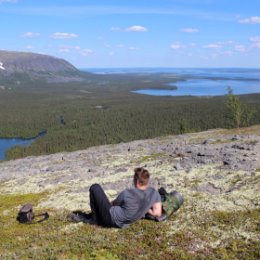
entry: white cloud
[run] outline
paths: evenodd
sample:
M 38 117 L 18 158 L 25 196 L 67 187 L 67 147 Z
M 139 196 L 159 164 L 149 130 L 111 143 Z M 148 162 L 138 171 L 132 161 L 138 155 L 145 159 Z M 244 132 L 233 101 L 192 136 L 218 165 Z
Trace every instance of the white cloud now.
M 111 27 L 110 30 L 113 31 L 121 31 L 123 30 L 119 27 Z
M 125 29 L 125 31 L 134 32 L 147 32 L 148 31 L 147 28 L 139 25 L 135 25 L 130 27 L 129 27 Z
M 78 52 L 83 56 L 88 56 L 94 53 L 94 51 L 90 49 L 83 49 Z
M 181 49 L 187 47 L 185 45 L 179 42 L 176 42 L 172 44 L 171 43 L 170 48 L 176 50 Z
M 27 45 L 25 48 L 29 50 L 34 48 L 33 47 L 32 45 Z
M 21 36 L 24 36 L 22 37 L 29 38 L 35 38 L 40 36 L 40 33 L 34 32 L 27 32 Z
M 256 36 L 258 37 L 251 37 L 250 40 L 252 43 L 252 47 L 255 48 L 260 48 L 260 36 Z
M 240 20 L 239 19 L 239 23 L 246 24 L 255 24 L 260 23 L 260 17 L 258 16 L 254 16 L 252 17 Z
M 256 37 L 252 37 L 251 36 L 250 41 L 255 42 L 259 42 L 260 40 L 260 36 L 254 36 Z
M 123 44 L 117 44 L 116 47 L 119 48 L 124 48 L 126 46 Z
M 222 52 L 223 55 L 228 56 L 232 56 L 233 54 L 233 52 L 231 51 L 226 51 Z
M 206 47 L 204 48 L 215 49 L 220 49 L 222 47 L 220 43 L 211 43 L 213 44 L 209 44 L 203 47 Z
M 77 38 L 78 36 L 77 34 L 71 33 L 69 33 L 57 32 L 53 34 L 52 37 L 54 39 L 62 39 L 60 40 L 64 39 L 68 39 Z
M 138 25 L 134 25 L 126 28 L 122 28 L 117 26 L 113 27 L 110 28 L 111 31 L 118 32 L 146 32 L 149 30 L 146 27 Z
M 222 43 L 226 44 L 233 44 L 235 42 L 233 40 L 229 40 Z
M 234 46 L 235 50 L 241 52 L 246 52 L 246 47 L 245 46 L 241 44 L 238 44 Z
M 184 28 L 180 30 L 187 33 L 197 33 L 199 30 L 196 28 Z
M 132 46 L 131 45 L 128 49 L 132 51 L 140 50 L 139 49 L 139 48 Z
M 60 48 L 59 51 L 59 53 L 69 53 L 70 52 L 70 48 L 62 47 L 64 48 Z
M 75 52 L 83 56 L 87 56 L 94 53 L 94 51 L 90 49 L 84 48 L 86 49 L 81 48 L 81 47 L 77 45 L 75 46 L 60 46 L 58 52 L 61 53 L 68 53 Z

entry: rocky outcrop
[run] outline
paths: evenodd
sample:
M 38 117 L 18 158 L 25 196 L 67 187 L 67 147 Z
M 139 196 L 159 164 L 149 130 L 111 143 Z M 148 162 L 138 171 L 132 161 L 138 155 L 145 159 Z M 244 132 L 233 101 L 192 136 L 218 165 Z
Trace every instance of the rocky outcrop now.
M 235 136 L 234 130 L 230 131 L 220 129 L 199 133 L 164 137 L 147 140 L 139 140 L 134 142 L 94 147 L 85 150 L 69 153 L 61 153 L 45 156 L 33 157 L 0 163 L 0 187 L 2 200 L 5 204 L 0 210 L 0 219 L 4 224 L 8 240 L 11 233 L 20 234 L 19 243 L 26 232 L 21 232 L 14 219 L 16 213 L 20 207 L 18 198 L 23 197 L 23 204 L 28 199 L 40 194 L 35 207 L 36 212 L 47 210 L 51 213 L 51 217 L 47 225 L 36 225 L 32 241 L 33 246 L 40 227 L 51 238 L 42 241 L 53 241 L 54 232 L 59 237 L 66 237 L 64 244 L 68 244 L 67 240 L 72 236 L 71 245 L 85 234 L 81 241 L 80 246 L 90 243 L 92 251 L 93 245 L 99 248 L 103 246 L 104 238 L 108 237 L 108 245 L 121 241 L 117 244 L 121 249 L 127 234 L 130 238 L 124 243 L 130 245 L 129 253 L 136 245 L 134 241 L 144 233 L 143 241 L 149 238 L 154 242 L 154 232 L 163 229 L 158 241 L 162 241 L 160 255 L 168 253 L 185 252 L 192 255 L 188 258 L 178 256 L 159 259 L 206 259 L 208 255 L 214 254 L 210 259 L 231 259 L 236 254 L 236 259 L 258 259 L 254 253 L 252 257 L 247 258 L 248 248 L 253 252 L 257 252 L 260 239 L 259 233 L 260 183 L 260 126 L 240 130 Z M 89 211 L 89 195 L 88 191 L 91 184 L 100 183 L 111 200 L 124 188 L 132 186 L 133 169 L 138 166 L 146 167 L 151 172 L 151 185 L 157 188 L 164 186 L 168 191 L 176 190 L 184 196 L 184 205 L 167 221 L 152 227 L 142 222 L 135 228 L 127 231 L 117 232 L 113 230 L 104 230 L 88 227 L 84 229 L 81 224 L 73 224 L 64 220 L 64 212 L 78 209 Z M 7 242 L 8 246 L 2 247 L 4 256 L 12 256 L 11 242 Z M 46 244 L 46 250 L 51 247 L 58 248 L 57 244 Z M 127 257 L 120 258 L 107 257 L 106 259 L 136 259 Z M 53 233 L 46 232 L 46 227 L 51 227 Z M 94 237 L 101 231 L 100 240 Z M 150 245 L 148 251 L 141 254 L 150 255 Z M 111 244 L 114 234 L 119 235 Z M 193 258 L 197 254 L 202 254 L 203 257 Z M 11 223 L 14 231 L 9 231 Z M 41 252 L 41 242 L 37 252 Z M 20 255 L 23 250 L 19 250 L 16 254 Z M 17 201 L 10 203 L 9 198 Z M 31 246 L 25 252 L 31 252 Z M 71 253 L 71 247 L 65 250 Z M 239 258 L 243 252 L 245 257 Z M 13 216 L 11 222 L 9 214 Z M 119 255 L 119 250 L 115 249 Z
M 90 149 L 69 153 L 62 153 L 45 156 L 33 157 L 6 162 L 0 164 L 0 170 L 1 192 L 6 193 L 24 193 L 48 191 L 52 193 L 40 206 L 49 207 L 63 207 L 69 209 L 82 208 L 88 208 L 88 189 L 91 184 L 96 182 L 102 184 L 112 198 L 124 187 L 131 186 L 133 169 L 138 166 L 143 166 L 149 169 L 152 175 L 152 185 L 158 188 L 163 185 L 169 189 L 178 189 L 186 195 L 191 197 L 195 194 L 204 194 L 213 203 L 216 199 L 216 195 L 220 197 L 216 203 L 223 207 L 231 201 L 235 201 L 242 193 L 246 192 L 243 196 L 244 203 L 253 207 L 257 200 L 254 193 L 256 181 L 259 177 L 260 159 L 260 135 L 239 135 L 239 139 L 229 134 L 220 134 L 222 130 L 215 130 L 201 133 L 165 137 L 147 140 L 142 140 L 114 145 L 110 145 L 88 148 Z

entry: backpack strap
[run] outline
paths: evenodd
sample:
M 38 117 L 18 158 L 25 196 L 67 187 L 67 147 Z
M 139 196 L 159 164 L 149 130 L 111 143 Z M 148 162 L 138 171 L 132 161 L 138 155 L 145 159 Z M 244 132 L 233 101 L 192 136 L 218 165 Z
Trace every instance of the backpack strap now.
M 31 221 L 25 222 L 21 222 L 19 223 L 30 224 L 35 224 L 40 223 L 48 219 L 49 217 L 49 216 L 48 212 L 46 212 L 44 213 L 39 214 L 33 216 L 35 217 L 33 218 L 41 217 L 43 216 L 44 217 L 38 220 L 36 222 L 34 218 L 33 220 Z
M 40 223 L 48 219 L 49 217 L 49 216 L 48 212 L 44 212 L 46 213 L 43 213 L 35 215 L 35 217 L 39 217 L 43 216 L 43 218 L 39 220 L 36 220 L 38 221 L 31 223 L 33 224 Z
M 161 213 L 163 214 L 159 217 L 156 217 L 148 213 L 145 215 L 145 219 L 152 220 L 158 222 L 159 222 L 163 221 L 167 219 L 167 215 L 165 213 Z

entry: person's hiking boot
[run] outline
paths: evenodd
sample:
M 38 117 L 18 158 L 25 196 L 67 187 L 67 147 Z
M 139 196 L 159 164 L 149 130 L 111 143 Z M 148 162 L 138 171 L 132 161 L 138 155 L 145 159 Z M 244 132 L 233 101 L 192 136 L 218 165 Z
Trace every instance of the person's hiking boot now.
M 81 211 L 73 211 L 70 215 L 69 213 L 69 217 L 71 221 L 78 223 L 78 222 L 82 222 L 86 219 L 91 218 L 88 215 L 90 214 L 87 214 Z
M 73 211 L 69 216 L 70 220 L 73 222 L 77 223 L 81 222 L 93 225 L 97 224 L 94 217 L 92 213 L 90 213 L 88 214 L 81 211 Z
M 96 220 L 92 218 L 88 218 L 87 220 L 87 218 L 85 219 L 81 222 L 92 225 L 97 225 L 97 224 Z
M 68 219 L 72 221 L 73 222 L 77 223 L 82 222 L 83 219 L 81 215 L 80 217 L 80 215 L 75 213 L 71 213 L 70 215 L 69 213 Z

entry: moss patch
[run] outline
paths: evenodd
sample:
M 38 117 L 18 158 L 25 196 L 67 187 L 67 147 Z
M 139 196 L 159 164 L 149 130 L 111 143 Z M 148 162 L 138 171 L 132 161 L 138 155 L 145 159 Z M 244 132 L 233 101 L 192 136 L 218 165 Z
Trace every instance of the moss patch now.
M 10 195 L 0 195 L 0 215 L 2 210 L 8 210 L 6 209 L 13 210 L 15 206 L 16 207 L 23 204 L 27 203 L 36 204 L 44 197 L 48 194 L 46 193 L 37 193 L 33 194 L 28 194 Z
M 155 160 L 168 155 L 165 154 L 167 153 L 156 153 L 154 154 L 149 155 L 145 156 L 144 156 L 136 160 L 130 162 L 132 163 L 141 164 L 145 162 Z
M 187 215 L 189 208 L 185 207 L 167 221 L 159 223 L 145 220 L 141 220 L 125 229 L 107 229 L 80 223 L 76 224 L 68 221 L 67 217 L 68 211 L 47 210 L 51 213 L 49 220 L 40 224 L 30 225 L 19 224 L 15 221 L 16 211 L 16 206 L 29 200 L 37 204 L 43 195 L 37 194 L 30 194 L 19 196 L 1 196 L 1 213 L 0 217 L 2 228 L 0 232 L 0 259 L 34 259 L 38 260 L 47 259 L 88 259 L 92 260 L 113 259 L 166 259 L 170 260 L 228 259 L 259 259 L 259 240 L 253 237 L 246 239 L 242 236 L 223 236 L 217 247 L 211 245 L 219 239 L 218 232 L 232 234 L 235 229 L 253 234 L 259 234 L 259 228 L 260 210 L 233 212 L 216 211 Z M 3 212 L 11 208 L 11 213 L 6 217 Z M 181 223 L 187 223 L 186 228 Z

